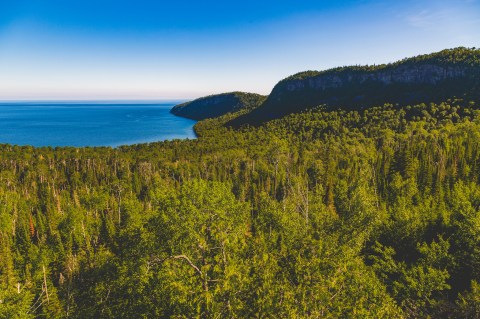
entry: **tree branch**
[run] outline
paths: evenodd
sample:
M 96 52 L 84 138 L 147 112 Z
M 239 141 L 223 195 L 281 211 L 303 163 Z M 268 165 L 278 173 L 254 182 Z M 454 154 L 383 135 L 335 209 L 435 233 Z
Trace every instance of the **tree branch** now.
M 152 261 L 155 263 L 162 264 L 168 260 L 171 259 L 182 259 L 186 261 L 201 277 L 203 274 L 201 270 L 185 255 L 176 255 L 174 256 L 170 256 L 163 259 L 161 259 L 157 257 Z
M 203 274 L 201 270 L 194 264 L 193 263 L 187 256 L 183 255 L 178 255 L 176 256 L 172 256 L 168 259 L 184 259 L 198 274 L 202 276 Z

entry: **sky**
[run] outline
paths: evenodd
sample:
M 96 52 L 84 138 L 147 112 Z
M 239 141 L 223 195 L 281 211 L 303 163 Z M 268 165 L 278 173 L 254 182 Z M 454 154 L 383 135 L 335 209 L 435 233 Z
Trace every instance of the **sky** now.
M 460 46 L 480 48 L 480 0 L 406 0 L 398 1 L 358 0 L 316 1 L 268 0 L 216 1 L 92 0 L 0 0 L 0 100 L 162 100 L 191 99 L 206 95 L 234 91 L 241 91 L 268 94 L 278 81 L 292 74 L 307 70 L 322 70 L 338 66 L 388 63 L 407 57 Z

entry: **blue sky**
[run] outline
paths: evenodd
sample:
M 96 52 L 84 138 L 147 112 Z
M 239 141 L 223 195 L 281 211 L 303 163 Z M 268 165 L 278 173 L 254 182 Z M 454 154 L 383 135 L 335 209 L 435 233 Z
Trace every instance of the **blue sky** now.
M 0 0 L 0 100 L 19 99 L 187 99 L 215 93 L 237 90 L 268 94 L 276 83 L 286 76 L 305 70 L 320 70 L 342 65 L 386 63 L 410 56 L 458 46 L 480 47 L 480 0 L 414 0 L 392 1 L 361 0 L 329 1 L 260 1 L 244 0 L 235 2 L 206 0 L 202 1 L 104 0 Z

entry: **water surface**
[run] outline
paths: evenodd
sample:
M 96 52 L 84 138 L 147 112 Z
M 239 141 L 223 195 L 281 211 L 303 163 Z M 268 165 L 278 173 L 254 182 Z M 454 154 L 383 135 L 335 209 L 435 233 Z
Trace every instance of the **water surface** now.
M 194 121 L 172 115 L 169 111 L 176 103 L 128 102 L 0 102 L 0 143 L 5 143 L 19 145 L 46 146 L 115 146 L 176 139 L 195 138 L 193 130 Z

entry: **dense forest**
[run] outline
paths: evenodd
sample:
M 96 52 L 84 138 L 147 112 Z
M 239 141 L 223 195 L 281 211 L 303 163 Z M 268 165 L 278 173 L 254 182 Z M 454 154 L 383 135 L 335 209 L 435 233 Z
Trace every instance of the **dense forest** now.
M 442 101 L 404 105 L 385 103 L 365 108 L 334 108 L 325 104 L 258 125 L 232 128 L 225 124 L 248 112 L 232 113 L 196 123 L 198 139 L 170 141 L 113 148 L 40 148 L 0 145 L 0 318 L 480 318 L 480 100 L 467 95 L 448 98 Z

